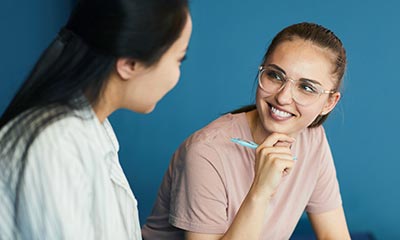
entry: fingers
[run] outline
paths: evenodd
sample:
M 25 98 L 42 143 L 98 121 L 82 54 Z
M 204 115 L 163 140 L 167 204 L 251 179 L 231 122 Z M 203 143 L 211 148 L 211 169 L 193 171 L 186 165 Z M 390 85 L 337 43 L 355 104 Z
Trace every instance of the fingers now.
M 279 141 L 272 146 L 277 147 L 284 147 L 289 148 L 291 147 L 292 143 L 285 141 Z
M 289 148 L 279 147 L 266 147 L 262 149 L 256 158 L 255 169 L 255 176 L 253 182 L 253 186 L 256 191 L 259 191 L 265 194 L 266 197 L 270 198 L 276 190 L 281 182 L 282 178 L 289 174 L 295 163 L 292 159 L 293 158 Z
M 291 144 L 295 141 L 295 139 L 285 134 L 275 133 L 269 136 L 256 150 L 258 156 L 257 159 L 260 164 L 265 165 L 261 162 L 263 162 L 273 168 L 275 171 L 283 173 L 288 174 L 293 166 L 295 157 L 294 158 L 290 148 Z
M 291 151 L 290 146 L 294 143 L 295 139 L 285 134 L 273 133 L 265 139 L 263 143 L 259 145 L 256 151 L 255 176 L 253 184 L 254 188 L 260 190 L 264 193 L 269 197 L 275 192 L 283 177 L 289 174 L 294 166 L 295 163 L 293 155 Z
M 260 144 L 256 150 L 256 153 L 260 155 L 268 155 L 268 154 L 273 152 L 280 153 L 286 153 L 291 154 L 290 147 L 294 143 L 295 139 L 285 134 L 277 133 L 273 133 L 265 139 L 263 143 Z M 292 155 L 291 160 L 295 159 Z
M 265 147 L 260 150 L 256 161 L 256 165 L 261 168 L 265 167 L 270 170 L 274 172 L 280 172 L 280 173 L 284 172 L 289 173 L 290 169 L 294 166 L 295 161 L 293 161 L 293 156 L 289 148 L 285 147 Z
M 294 143 L 296 139 L 285 134 L 278 133 L 274 133 L 272 134 L 264 140 L 264 142 L 258 147 L 271 147 L 275 146 L 280 147 L 287 147 Z
M 263 156 L 273 153 L 286 153 L 292 155 L 291 150 L 287 147 L 263 147 L 258 150 L 258 154 L 265 155 Z
M 291 154 L 283 153 L 271 153 L 267 155 L 270 162 L 271 167 L 275 169 L 280 172 L 282 172 L 285 170 L 290 170 L 293 166 L 295 163 Z

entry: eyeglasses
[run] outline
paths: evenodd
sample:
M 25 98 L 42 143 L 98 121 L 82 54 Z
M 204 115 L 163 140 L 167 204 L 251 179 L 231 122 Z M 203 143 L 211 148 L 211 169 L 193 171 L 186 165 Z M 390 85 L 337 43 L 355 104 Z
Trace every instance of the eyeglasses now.
M 333 90 L 324 90 L 320 84 L 316 81 L 302 78 L 297 80 L 291 79 L 287 77 L 283 71 L 278 67 L 274 65 L 269 65 L 265 67 L 263 66 L 259 66 L 258 79 L 259 87 L 264 91 L 269 94 L 275 94 L 281 91 L 285 87 L 288 82 L 292 82 L 291 91 L 293 100 L 298 104 L 303 106 L 312 104 L 317 101 L 321 94 L 331 94 L 337 92 Z

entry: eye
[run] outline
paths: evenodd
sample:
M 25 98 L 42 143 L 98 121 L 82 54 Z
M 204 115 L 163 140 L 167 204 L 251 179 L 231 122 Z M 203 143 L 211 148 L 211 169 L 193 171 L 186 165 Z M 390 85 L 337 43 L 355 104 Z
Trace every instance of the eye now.
M 280 73 L 276 71 L 272 70 L 268 70 L 267 69 L 266 74 L 269 80 L 277 82 L 284 82 L 285 80 L 284 76 Z
M 318 94 L 319 92 L 319 91 L 318 87 L 313 84 L 313 83 L 306 81 L 300 81 L 298 87 L 302 92 L 309 94 Z

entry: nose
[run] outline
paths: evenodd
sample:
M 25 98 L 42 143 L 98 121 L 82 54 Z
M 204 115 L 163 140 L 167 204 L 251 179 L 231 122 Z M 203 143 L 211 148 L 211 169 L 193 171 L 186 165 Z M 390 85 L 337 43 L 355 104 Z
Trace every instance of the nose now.
M 287 81 L 286 83 L 281 90 L 277 93 L 276 92 L 275 98 L 278 104 L 281 105 L 288 105 L 292 103 L 293 101 L 293 97 L 291 89 L 293 84 L 291 81 Z

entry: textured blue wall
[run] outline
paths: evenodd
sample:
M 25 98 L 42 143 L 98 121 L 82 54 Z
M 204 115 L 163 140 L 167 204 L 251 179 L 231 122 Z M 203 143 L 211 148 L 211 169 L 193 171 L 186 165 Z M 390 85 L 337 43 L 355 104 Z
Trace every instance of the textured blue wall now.
M 161 101 L 155 111 L 148 115 L 140 115 L 126 111 L 118 111 L 111 118 L 121 144 L 120 159 L 139 203 L 142 223 L 150 212 L 161 180 L 173 152 L 186 137 L 223 113 L 253 101 L 254 78 L 265 49 L 273 36 L 284 27 L 296 22 L 311 21 L 319 23 L 333 30 L 343 41 L 347 50 L 349 63 L 344 86 L 343 99 L 325 126 L 334 155 L 349 227 L 353 231 L 371 231 L 380 239 L 400 239 L 400 205 L 400 191 L 398 185 L 400 181 L 400 159 L 397 148 L 400 136 L 398 99 L 400 52 L 399 3 L 395 1 L 318 1 L 314 0 L 296 1 L 273 1 L 255 0 L 246 2 L 235 0 L 203 1 L 192 1 L 191 5 L 194 28 L 187 61 L 183 65 L 181 81 L 176 88 Z M 1 113 L 41 52 L 46 47 L 65 20 L 72 5 L 66 1 L 38 0 L 34 2 L 3 0 L 0 9 L 0 27 L 2 31 L 0 41 L 0 111 Z

